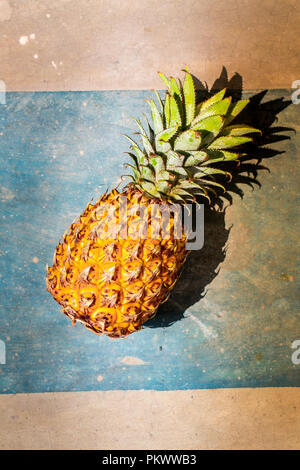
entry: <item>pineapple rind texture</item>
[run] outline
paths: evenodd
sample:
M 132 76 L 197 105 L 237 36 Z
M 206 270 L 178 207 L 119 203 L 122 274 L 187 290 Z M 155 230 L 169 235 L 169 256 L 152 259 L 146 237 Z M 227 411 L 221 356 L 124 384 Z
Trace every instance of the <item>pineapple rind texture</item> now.
M 120 194 L 116 189 L 101 197 L 94 205 L 89 204 L 77 221 L 73 223 L 56 249 L 52 267 L 48 268 L 47 277 L 47 288 L 58 303 L 62 305 L 64 313 L 74 322 L 78 321 L 97 334 L 104 333 L 111 337 L 124 337 L 140 329 L 145 322 L 154 316 L 159 305 L 167 299 L 170 291 L 177 279 L 187 254 L 185 247 L 185 236 L 183 232 L 180 239 L 174 237 L 174 215 L 170 213 L 170 236 L 163 239 L 163 232 L 159 231 L 159 238 L 138 238 L 134 234 L 137 228 L 136 221 L 140 222 L 144 217 L 149 225 L 151 200 L 133 187 Z M 110 203 L 116 210 L 116 219 L 118 223 L 119 199 L 121 195 L 127 197 L 127 218 L 128 236 L 122 239 L 114 233 L 115 225 L 108 214 L 99 209 Z M 130 214 L 131 208 L 137 204 L 146 208 L 144 215 Z M 106 226 L 106 238 L 99 236 Z

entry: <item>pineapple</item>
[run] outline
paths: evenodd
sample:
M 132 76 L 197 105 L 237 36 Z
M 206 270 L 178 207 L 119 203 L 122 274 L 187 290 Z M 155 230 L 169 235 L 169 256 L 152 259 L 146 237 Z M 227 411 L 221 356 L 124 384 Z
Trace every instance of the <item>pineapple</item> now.
M 140 121 L 135 120 L 139 129 L 140 143 L 136 142 L 126 135 L 131 147 L 129 154 L 133 162 L 127 165 L 132 171 L 130 184 L 121 192 L 116 189 L 102 195 L 95 204 L 88 204 L 82 215 L 73 223 L 56 248 L 52 267 L 47 268 L 47 289 L 62 307 L 64 312 L 75 324 L 77 320 L 97 334 L 105 334 L 111 337 L 124 337 L 142 328 L 143 324 L 155 315 L 159 305 L 167 299 L 172 288 L 179 276 L 187 255 L 186 243 L 188 235 L 175 212 L 170 211 L 168 219 L 163 219 L 163 212 L 178 204 L 182 206 L 206 198 L 210 201 L 209 195 L 222 186 L 215 177 L 231 177 L 224 167 L 228 161 L 237 160 L 242 154 L 234 148 L 253 140 L 247 135 L 260 130 L 244 125 L 231 123 L 250 100 L 242 100 L 232 103 L 231 97 L 225 97 L 225 88 L 204 101 L 196 103 L 194 84 L 191 74 L 186 68 L 184 82 L 159 74 L 167 87 L 164 102 L 156 91 L 157 105 L 153 99 L 148 101 L 151 111 L 152 125 L 146 121 L 148 132 Z M 122 211 L 126 200 L 125 218 Z M 181 229 L 180 233 L 175 233 L 179 224 Z M 153 233 L 155 222 L 159 228 Z

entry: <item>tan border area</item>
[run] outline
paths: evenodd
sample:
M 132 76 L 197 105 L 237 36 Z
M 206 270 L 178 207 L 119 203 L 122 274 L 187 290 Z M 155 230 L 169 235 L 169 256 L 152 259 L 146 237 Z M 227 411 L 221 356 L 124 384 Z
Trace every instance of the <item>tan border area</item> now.
M 245 88 L 290 88 L 293 81 L 300 79 L 300 46 L 299 42 L 300 4 L 299 0 L 164 0 L 113 0 L 50 0 L 0 0 L 0 78 L 10 91 L 128 89 L 148 89 L 154 87 L 163 87 L 156 73 L 158 71 L 176 75 L 187 64 L 195 75 L 211 84 L 220 73 L 222 66 L 226 66 L 230 75 L 238 72 L 243 76 Z
M 0 395 L 0 449 L 164 449 L 300 449 L 300 388 L 264 388 L 262 389 L 232 389 L 173 391 L 110 391 L 4 395 Z

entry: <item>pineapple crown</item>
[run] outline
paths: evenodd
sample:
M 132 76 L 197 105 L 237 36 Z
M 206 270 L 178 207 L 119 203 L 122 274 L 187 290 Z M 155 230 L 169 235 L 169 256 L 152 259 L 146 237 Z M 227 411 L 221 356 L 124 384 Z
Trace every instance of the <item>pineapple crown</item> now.
M 243 153 L 230 150 L 253 140 L 246 134 L 261 132 L 257 129 L 243 124 L 231 124 L 235 117 L 245 108 L 250 100 L 241 100 L 233 103 L 231 97 L 224 97 L 226 89 L 221 90 L 208 99 L 197 104 L 194 84 L 192 76 L 186 67 L 184 82 L 158 73 L 167 87 L 164 101 L 162 101 L 157 91 L 155 91 L 158 102 L 158 107 L 153 99 L 147 100 L 151 110 L 152 124 L 145 117 L 148 130 L 147 134 L 140 120 L 134 119 L 139 129 L 139 134 L 142 145 L 138 144 L 127 135 L 124 136 L 130 141 L 131 147 L 128 153 L 132 160 L 127 166 L 131 167 L 134 175 L 128 175 L 132 180 L 132 184 L 150 197 L 165 199 L 171 202 L 194 202 L 200 196 L 204 196 L 210 201 L 209 193 L 215 193 L 217 188 L 225 189 L 215 178 L 220 175 L 231 178 L 231 174 L 220 167 L 219 163 L 237 160 Z

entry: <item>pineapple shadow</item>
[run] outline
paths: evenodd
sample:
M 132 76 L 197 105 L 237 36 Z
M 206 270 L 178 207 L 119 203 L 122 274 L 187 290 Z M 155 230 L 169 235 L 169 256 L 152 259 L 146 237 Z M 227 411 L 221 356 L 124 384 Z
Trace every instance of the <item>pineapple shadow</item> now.
M 226 255 L 226 245 L 230 235 L 231 227 L 226 229 L 226 208 L 233 203 L 232 193 L 244 198 L 243 186 L 247 185 L 253 188 L 261 186 L 258 177 L 261 171 L 270 171 L 266 165 L 267 160 L 285 152 L 267 146 L 291 138 L 284 133 L 295 129 L 276 125 L 278 114 L 290 105 L 292 101 L 282 98 L 278 98 L 267 101 L 266 96 L 269 90 L 264 90 L 250 97 L 249 103 L 234 122 L 243 123 L 261 129 L 263 134 L 255 136 L 252 143 L 243 146 L 244 156 L 240 158 L 240 164 L 234 161 L 228 169 L 232 175 L 232 180 L 228 182 L 220 181 L 226 189 L 226 194 L 217 192 L 210 206 L 204 201 L 205 210 L 204 217 L 204 247 L 198 251 L 191 251 L 187 259 L 180 278 L 172 291 L 168 300 L 160 306 L 156 316 L 145 324 L 145 328 L 158 328 L 171 326 L 177 321 L 182 320 L 187 309 L 199 301 L 206 295 L 207 287 L 218 274 Z M 242 99 L 243 81 L 241 75 L 237 73 L 229 80 L 225 66 L 209 91 L 208 86 L 192 76 L 197 90 L 197 101 L 204 100 L 223 88 L 227 89 L 226 95 L 232 96 L 234 102 Z

